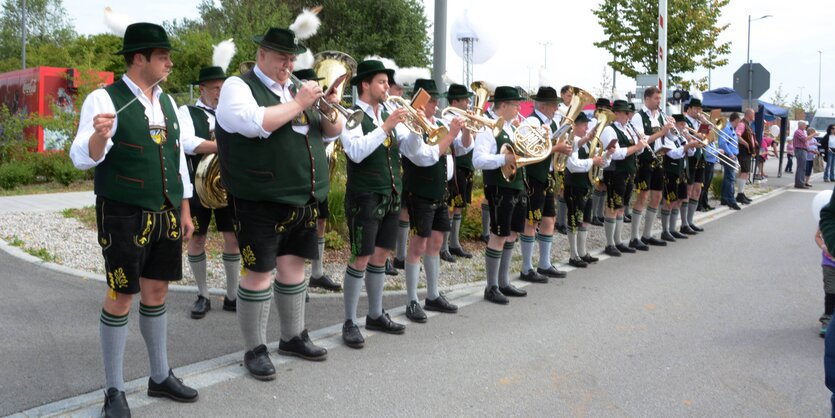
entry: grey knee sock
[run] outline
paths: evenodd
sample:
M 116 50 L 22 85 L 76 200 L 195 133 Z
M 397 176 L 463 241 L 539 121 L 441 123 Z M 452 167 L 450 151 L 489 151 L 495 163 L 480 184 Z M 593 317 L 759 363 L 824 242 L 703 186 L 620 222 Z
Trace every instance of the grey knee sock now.
M 745 184 L 746 186 L 746 180 L 744 179 L 737 179 L 737 188 L 736 192 L 739 194 L 744 194 Z
M 639 238 L 639 233 L 643 211 L 641 210 L 637 210 L 633 209 L 632 219 L 631 224 L 631 240 L 635 240 Z
M 604 218 L 603 209 L 603 205 L 605 196 L 605 192 L 596 190 L 593 193 L 597 195 L 597 199 L 594 203 L 594 216 L 600 218 Z
M 522 271 L 527 272 L 533 269 L 532 256 L 535 239 L 533 236 L 528 236 L 523 234 L 519 234 L 520 239 L 521 243 L 522 263 Z
M 499 272 L 498 281 L 500 287 L 505 287 L 509 285 L 509 270 L 512 258 L 513 250 L 516 242 L 505 242 L 502 253 L 501 260 L 499 267 Z
M 354 269 L 347 265 L 343 283 L 345 317 L 346 320 L 350 320 L 356 324 L 357 320 L 357 309 L 363 285 L 363 279 L 366 273 L 367 272 Z
M 128 330 L 128 314 L 120 316 L 110 314 L 102 309 L 100 317 L 100 335 L 106 381 L 106 388 L 115 388 L 120 391 L 124 391 L 123 364 L 123 360 Z
M 410 301 L 418 301 L 417 290 L 419 280 L 420 268 L 420 263 L 413 264 L 408 262 L 405 263 L 406 279 L 407 295 Z
M 436 300 L 439 296 L 438 285 L 440 264 L 440 260 L 439 256 L 431 256 L 427 255 L 423 257 L 424 269 L 426 274 L 427 292 L 426 299 Z
M 689 226 L 693 226 L 694 224 L 694 216 L 698 206 L 698 200 L 692 199 L 691 198 L 688 202 L 688 207 L 687 222 Z
M 150 363 L 150 377 L 154 382 L 159 383 L 163 382 L 169 375 L 169 368 L 167 354 L 167 319 L 166 308 L 164 303 L 158 306 L 148 306 L 140 303 L 139 308 L 140 317 L 139 322 L 141 333 L 145 342 Z
M 686 202 L 684 202 L 681 207 L 679 211 L 681 224 L 682 227 L 686 227 L 685 226 L 689 227 L 689 204 Z
M 551 249 L 553 241 L 553 235 L 545 235 L 538 233 L 536 235 L 536 240 L 538 244 L 539 254 L 538 267 L 542 269 L 549 269 L 552 265 L 550 260 L 551 254 Z
M 245 350 L 251 350 L 262 344 L 266 344 L 266 329 L 270 311 L 270 307 L 272 296 L 272 292 L 269 287 L 262 290 L 252 290 L 244 289 L 239 284 L 237 292 L 237 317 L 244 341 L 245 346 Z
M 669 227 L 670 231 L 676 231 L 677 229 L 677 222 L 679 218 L 680 214 L 680 213 L 679 209 L 672 209 L 670 213 Z
M 661 208 L 661 216 L 662 228 L 663 232 L 667 233 L 671 230 L 669 229 L 671 214 L 670 210 Z
M 652 235 L 652 229 L 654 225 L 655 219 L 657 215 L 657 208 L 647 207 L 645 213 L 645 218 L 642 237 L 646 238 L 650 238 Z
M 459 240 L 461 223 L 462 223 L 462 215 L 459 213 L 454 213 L 451 226 L 450 240 L 448 246 L 454 248 L 462 248 Z
M 446 231 L 448 232 L 443 232 L 443 237 L 442 241 L 441 252 L 447 251 L 448 253 L 449 249 L 449 240 L 450 232 Z
M 226 282 L 226 298 L 233 301 L 236 300 L 239 277 L 241 266 L 241 261 L 240 254 L 236 253 L 232 254 L 227 253 L 223 253 L 222 258 L 225 272 Z
M 588 232 L 587 228 L 581 225 L 578 230 L 577 239 L 577 256 L 584 256 L 588 255 L 586 248 L 586 243 Z
M 565 199 L 559 196 L 557 204 L 557 216 L 556 223 L 557 225 L 566 226 L 567 224 L 567 205 Z
M 273 286 L 280 325 L 280 338 L 284 341 L 288 341 L 295 337 L 299 336 L 305 328 L 305 295 L 307 288 L 307 282 L 291 285 L 284 284 L 274 281 Z
M 488 247 L 485 250 L 485 259 L 487 278 L 487 286 L 490 287 L 494 286 L 498 286 L 498 273 L 500 261 L 502 257 L 502 250 L 495 250 Z
M 489 205 L 486 203 L 482 203 L 481 207 L 482 227 L 482 235 L 485 236 L 489 235 L 490 218 Z
M 633 211 L 631 206 L 626 205 L 624 209 L 624 214 L 630 216 L 632 216 Z
M 614 233 L 614 241 L 615 245 L 621 244 L 622 242 L 622 238 L 621 236 L 622 232 L 622 228 L 624 224 L 624 220 L 623 216 L 617 216 L 616 219 Z
M 368 316 L 374 319 L 379 318 L 383 313 L 383 291 L 385 284 L 385 266 L 376 266 L 368 263 L 365 277 L 366 289 L 368 296 L 368 301 L 369 307 L 368 312 Z
M 205 251 L 203 253 L 196 255 L 188 255 L 188 259 L 191 270 L 198 288 L 199 296 L 208 297 L 207 276 L 207 264 Z
M 616 219 L 607 217 L 604 220 L 604 232 L 607 244 L 607 246 L 614 246 L 616 243 L 615 237 Z
M 579 257 L 577 253 L 577 230 L 569 230 L 568 235 L 568 240 L 570 255 L 570 259 L 575 259 Z
M 400 220 L 398 222 L 397 240 L 396 245 L 396 258 L 400 260 L 405 260 L 406 256 L 406 252 L 407 244 L 409 236 L 409 222 Z
M 311 260 L 311 277 L 316 278 L 320 278 L 324 275 L 323 266 L 325 239 L 324 237 L 318 237 L 318 259 L 314 260 Z

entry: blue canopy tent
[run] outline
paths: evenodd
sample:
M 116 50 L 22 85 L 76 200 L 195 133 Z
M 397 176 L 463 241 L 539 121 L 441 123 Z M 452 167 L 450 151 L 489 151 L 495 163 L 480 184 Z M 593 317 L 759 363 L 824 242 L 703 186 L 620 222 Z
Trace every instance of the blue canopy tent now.
M 780 147 L 778 178 L 782 175 L 785 141 L 788 129 L 788 110 L 779 106 L 761 101 L 759 101 L 759 106 L 757 110 L 753 128 L 758 146 L 762 141 L 764 120 L 772 121 L 776 118 L 781 118 L 779 135 Z M 742 112 L 743 99 L 731 88 L 723 87 L 701 93 L 703 108 L 707 110 L 714 109 L 720 109 L 724 112 Z

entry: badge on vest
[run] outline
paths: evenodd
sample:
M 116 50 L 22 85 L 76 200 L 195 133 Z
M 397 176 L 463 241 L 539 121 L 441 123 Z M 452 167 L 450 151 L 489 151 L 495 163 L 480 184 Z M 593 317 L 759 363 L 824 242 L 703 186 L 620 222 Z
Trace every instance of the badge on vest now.
M 293 126 L 307 126 L 309 123 L 308 116 L 307 118 L 306 112 L 303 111 L 293 121 Z
M 150 125 L 149 129 L 151 140 L 152 138 L 153 142 L 159 145 L 163 145 L 167 143 L 167 130 L 166 126 L 158 125 Z

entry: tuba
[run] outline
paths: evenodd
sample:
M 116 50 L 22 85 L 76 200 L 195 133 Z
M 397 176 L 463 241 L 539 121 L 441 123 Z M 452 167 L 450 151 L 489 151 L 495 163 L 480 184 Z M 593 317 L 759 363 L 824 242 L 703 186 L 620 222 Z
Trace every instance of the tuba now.
M 403 123 L 411 132 L 417 135 L 427 135 L 426 143 L 430 145 L 436 145 L 442 138 L 448 134 L 448 128 L 442 126 L 434 127 L 423 117 L 418 113 L 418 109 L 422 110 L 424 105 L 430 98 L 429 94 L 421 88 L 413 94 L 413 99 L 411 103 L 402 97 L 386 95 L 384 102 L 387 107 L 395 108 L 403 108 L 407 110 L 406 119 Z
M 484 81 L 476 81 L 470 84 L 471 89 L 475 92 L 473 103 L 473 113 L 479 116 L 483 116 L 485 110 L 485 106 L 489 97 L 492 93 Z
M 572 143 L 573 139 L 574 121 L 584 107 L 595 103 L 596 99 L 592 95 L 586 91 L 577 87 L 573 87 L 573 96 L 566 114 L 557 131 L 553 133 L 552 137 L 555 145 L 563 143 Z M 555 171 L 561 172 L 565 169 L 568 156 L 561 153 L 554 153 L 552 164 Z
M 203 206 L 212 209 L 217 209 L 227 207 L 227 193 L 222 183 L 220 173 L 220 162 L 217 153 L 204 155 L 201 159 L 195 171 L 194 182 L 195 191 L 200 202 Z M 212 130 L 210 141 L 216 140 Z
M 524 121 L 515 131 L 511 144 L 504 143 L 499 151 L 501 155 L 511 154 L 517 157 L 514 164 L 506 164 L 501 167 L 501 171 L 504 178 L 510 182 L 515 178 L 518 168 L 537 163 L 542 161 L 549 157 L 551 153 L 551 141 L 548 135 L 547 127 L 541 126 L 534 126 Z
M 347 82 L 355 72 L 357 63 L 351 56 L 342 52 L 332 51 L 318 52 L 314 57 L 313 71 L 323 79 L 318 82 L 325 91 L 341 78 L 343 79 L 338 86 L 333 87 L 338 93 L 339 97 L 343 97 L 343 93 Z M 332 180 L 339 157 L 343 152 L 343 145 L 338 138 L 326 147 L 326 153 L 328 157 L 329 169 L 329 178 Z M 358 109 L 354 110 L 348 110 L 338 103 L 333 105 L 334 109 L 346 117 L 346 128 L 353 129 L 361 123 L 364 117 L 363 111 Z
M 614 121 L 614 113 L 608 109 L 602 108 L 595 111 L 595 117 L 598 122 L 595 127 L 594 134 L 589 147 L 589 157 L 592 158 L 598 156 L 604 157 L 606 151 L 600 142 L 600 136 L 605 128 Z M 592 185 L 597 186 L 602 180 L 603 171 L 602 167 L 596 166 L 592 166 L 588 173 Z

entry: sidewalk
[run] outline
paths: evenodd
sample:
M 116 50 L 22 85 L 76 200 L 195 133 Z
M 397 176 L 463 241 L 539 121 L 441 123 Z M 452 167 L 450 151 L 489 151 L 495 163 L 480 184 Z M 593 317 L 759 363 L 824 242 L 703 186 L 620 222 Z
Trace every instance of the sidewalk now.
M 69 208 L 80 208 L 95 205 L 95 194 L 91 191 L 86 191 L 82 192 L 76 192 L 14 196 L 4 197 L 0 197 L 0 214 L 14 212 L 37 212 L 58 211 Z

